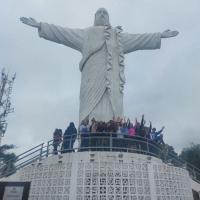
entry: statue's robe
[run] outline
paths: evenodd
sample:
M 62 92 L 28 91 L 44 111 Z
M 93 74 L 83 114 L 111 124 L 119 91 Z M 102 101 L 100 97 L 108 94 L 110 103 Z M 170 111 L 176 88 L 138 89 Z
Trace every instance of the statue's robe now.
M 107 121 L 115 117 L 123 117 L 123 89 L 125 81 L 124 70 L 124 54 L 126 54 L 137 50 L 154 49 L 160 48 L 161 42 L 161 33 L 139 34 L 134 34 L 122 33 L 121 27 L 113 28 L 109 26 L 95 26 L 84 29 L 70 29 L 44 23 L 40 23 L 39 36 L 51 41 L 62 44 L 77 50 L 82 53 L 82 59 L 80 63 L 80 70 L 82 74 L 81 78 L 80 99 L 79 120 L 80 122 L 88 116 L 90 120 L 93 116 L 97 121 Z

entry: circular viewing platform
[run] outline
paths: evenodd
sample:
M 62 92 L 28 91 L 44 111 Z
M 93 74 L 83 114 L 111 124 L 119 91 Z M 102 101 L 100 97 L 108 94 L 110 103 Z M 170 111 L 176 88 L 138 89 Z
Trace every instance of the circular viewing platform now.
M 3 180 L 8 181 L 31 182 L 29 197 L 30 200 L 42 200 L 46 199 L 55 200 L 161 200 L 165 199 L 176 200 L 193 200 L 190 181 L 191 177 L 186 168 L 184 162 L 164 150 L 162 146 L 142 137 L 132 137 L 126 136 L 122 137 L 116 134 L 104 133 L 92 133 L 94 134 L 76 135 L 72 135 L 64 140 L 66 148 L 54 147 L 55 143 L 51 140 L 45 144 L 43 143 L 18 156 L 16 163 L 17 172 Z
M 108 152 L 129 153 L 140 154 L 154 157 L 159 159 L 163 162 L 173 166 L 184 168 L 188 170 L 190 175 L 195 181 L 200 182 L 200 170 L 197 168 L 181 159 L 174 152 L 170 152 L 168 148 L 164 144 L 159 144 L 149 139 L 143 137 L 135 136 L 131 136 L 119 134 L 111 133 L 90 133 L 88 134 L 75 134 L 64 138 L 63 142 L 58 145 L 55 141 L 51 140 L 46 143 L 47 144 L 43 143 L 17 156 L 17 159 L 15 159 L 15 165 L 14 169 L 7 170 L 1 177 L 8 176 L 20 169 L 34 162 L 39 162 L 44 159 L 51 156 L 56 155 L 61 156 L 66 154 L 84 152 Z
M 63 144 L 61 148 L 58 148 L 57 152 L 55 151 L 51 151 L 51 153 L 63 153 L 81 151 L 109 151 L 128 152 L 146 154 L 158 157 L 160 156 L 162 150 L 161 146 L 154 142 L 148 139 L 142 137 L 136 136 L 132 137 L 132 136 L 125 135 L 112 133 L 88 133 L 90 134 L 76 135 L 72 135 L 64 138 Z M 53 141 L 54 140 L 52 140 L 48 142 L 49 149 L 55 145 Z M 48 154 L 50 153 L 49 151 Z

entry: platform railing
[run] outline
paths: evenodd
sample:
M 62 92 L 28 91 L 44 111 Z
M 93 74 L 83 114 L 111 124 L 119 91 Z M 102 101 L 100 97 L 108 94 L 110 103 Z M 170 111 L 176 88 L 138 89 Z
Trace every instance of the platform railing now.
M 30 164 L 31 163 L 40 159 L 43 157 L 44 152 L 43 152 L 45 148 L 44 143 L 42 143 L 26 151 L 21 154 L 17 155 L 16 157 L 5 162 L 0 164 L 0 178 L 8 176 L 14 173 L 21 168 Z
M 52 139 L 46 143 L 42 143 L 17 156 L 14 160 L 9 160 L 5 163 L 0 163 L 0 178 L 8 176 L 14 173 L 21 168 L 26 166 L 32 163 L 36 163 L 40 164 L 41 160 L 45 158 L 53 155 L 76 152 L 91 151 L 102 151 L 121 152 L 125 152 L 142 154 L 156 157 L 163 160 L 167 164 L 187 169 L 192 179 L 200 183 L 200 169 L 199 169 L 183 160 L 176 155 L 169 152 L 165 149 L 163 145 L 160 145 L 148 139 L 142 137 L 136 136 L 130 137 L 132 136 L 110 133 L 92 133 L 88 134 L 83 134 L 73 135 L 65 137 L 63 143 L 58 145 Z M 11 167 L 8 167 L 10 162 L 15 164 Z

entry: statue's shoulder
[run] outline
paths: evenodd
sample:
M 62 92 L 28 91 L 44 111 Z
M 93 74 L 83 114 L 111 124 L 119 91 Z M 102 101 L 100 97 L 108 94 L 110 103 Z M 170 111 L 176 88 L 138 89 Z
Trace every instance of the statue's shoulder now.
M 92 26 L 85 28 L 86 31 L 97 30 L 104 30 L 104 26 Z
M 93 26 L 89 26 L 91 27 L 86 27 L 85 30 L 86 31 L 92 30 L 93 28 Z

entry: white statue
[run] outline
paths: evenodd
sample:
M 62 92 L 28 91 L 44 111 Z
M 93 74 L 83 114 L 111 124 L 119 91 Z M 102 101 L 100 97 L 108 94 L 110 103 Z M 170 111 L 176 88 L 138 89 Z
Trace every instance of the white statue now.
M 20 20 L 27 25 L 38 28 L 39 36 L 51 41 L 70 47 L 82 53 L 82 59 L 80 63 L 80 71 L 82 72 L 80 94 L 80 103 L 79 120 L 80 122 L 87 117 L 90 119 L 94 117 L 96 120 L 107 121 L 115 117 L 123 117 L 123 89 L 125 81 L 124 70 L 124 54 L 126 54 L 138 50 L 155 49 L 159 49 L 161 45 L 161 38 L 167 38 L 176 36 L 179 32 L 167 30 L 162 33 L 138 34 L 134 34 L 122 33 L 122 28 L 119 26 L 114 28 L 110 25 L 108 12 L 103 8 L 101 8 L 96 11 L 95 17 L 94 26 L 84 29 L 71 29 L 45 23 L 38 23 L 35 19 L 22 17 Z

